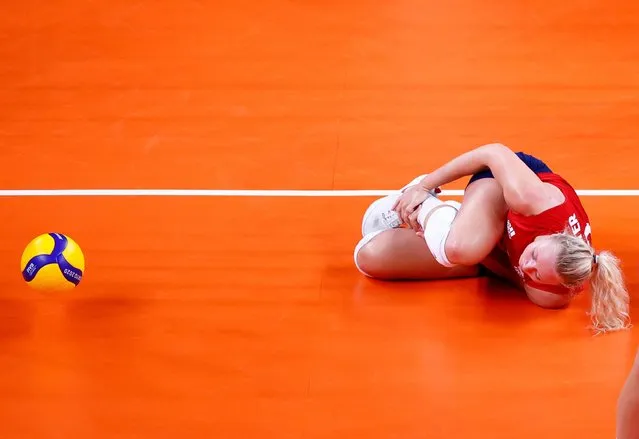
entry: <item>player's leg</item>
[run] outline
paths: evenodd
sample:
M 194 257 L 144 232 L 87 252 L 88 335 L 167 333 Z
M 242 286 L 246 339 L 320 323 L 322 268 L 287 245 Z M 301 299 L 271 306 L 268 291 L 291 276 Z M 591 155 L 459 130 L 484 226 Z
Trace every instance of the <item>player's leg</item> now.
M 442 205 L 436 200 L 430 198 L 423 203 L 419 213 L 419 221 L 424 229 L 425 240 L 439 264 L 449 267 L 456 265 L 471 265 L 478 264 L 488 256 L 502 237 L 505 227 L 507 207 L 501 186 L 494 178 L 490 171 L 486 170 L 474 175 L 466 188 L 461 208 L 457 212 L 450 206 Z M 540 160 L 522 153 L 517 154 L 534 172 L 550 172 L 549 168 Z
M 460 208 L 446 204 L 429 197 L 420 207 L 418 213 L 418 222 L 422 225 L 424 239 L 434 257 L 441 265 L 449 268 L 458 265 L 475 265 L 480 263 L 486 258 L 499 242 L 504 232 L 507 209 L 500 184 L 490 175 L 479 173 L 472 178 L 465 191 L 463 201 Z
M 402 223 L 401 219 L 397 213 L 391 210 L 397 200 L 406 189 L 418 183 L 423 179 L 425 175 L 420 175 L 407 184 L 395 193 L 375 200 L 367 209 L 364 214 L 362 222 L 362 237 L 377 231 L 400 227 Z M 437 197 L 434 191 L 433 196 Z
M 354 257 L 357 268 L 365 275 L 373 278 L 385 280 L 419 280 L 453 278 L 478 276 L 479 270 L 477 266 L 468 267 L 459 265 L 451 268 L 444 267 L 434 259 L 423 238 L 419 237 L 412 229 L 402 228 L 394 228 L 386 230 L 381 230 L 365 235 L 355 248 Z
M 501 187 L 490 173 L 479 173 L 472 178 L 467 187 L 462 204 L 451 201 L 443 201 L 434 196 L 428 200 L 427 205 L 424 209 L 434 212 L 439 208 L 451 209 L 457 216 L 455 223 L 460 220 L 460 232 L 452 238 L 463 237 L 467 228 L 471 233 L 468 242 L 452 249 L 462 251 L 461 257 L 476 258 L 471 263 L 457 262 L 458 254 L 454 253 L 454 262 L 449 268 L 435 259 L 436 254 L 430 251 L 426 241 L 410 229 L 399 229 L 401 222 L 397 214 L 391 210 L 401 192 L 377 200 L 367 209 L 362 224 L 362 232 L 364 236 L 355 249 L 355 262 L 360 271 L 369 276 L 382 279 L 430 279 L 478 275 L 478 265 L 492 250 L 499 240 L 504 229 L 506 206 Z M 419 176 L 403 189 L 419 181 Z M 475 256 L 484 253 L 484 258 Z M 465 253 L 471 253 L 470 257 Z
M 419 237 L 413 230 L 401 227 L 401 220 L 395 211 L 391 210 L 403 190 L 421 180 L 424 176 L 419 176 L 394 194 L 376 200 L 367 208 L 362 221 L 362 238 L 355 248 L 354 254 L 355 264 L 362 273 L 370 277 L 387 280 L 420 280 L 442 278 L 477 276 L 479 267 L 462 267 L 446 268 L 437 263 L 430 252 L 423 238 Z M 454 201 L 445 202 L 454 205 L 459 209 L 459 203 Z
M 639 352 L 638 352 L 631 370 L 628 375 L 619 395 L 617 402 L 616 427 L 617 439 L 635 439 L 639 438 Z
M 388 280 L 399 279 L 409 279 L 418 280 L 467 277 L 479 275 L 479 264 L 459 265 L 446 267 L 436 261 L 425 240 L 417 235 L 414 230 L 405 228 L 389 228 L 370 232 L 364 236 L 355 249 L 355 264 L 363 274 L 375 278 Z M 468 219 L 474 233 L 473 240 L 469 245 L 488 246 L 499 240 L 504 229 L 504 222 L 500 215 L 506 207 L 498 183 L 484 174 L 478 174 L 469 185 L 462 204 L 452 201 L 440 202 L 463 212 L 462 220 Z M 383 209 L 376 210 L 371 207 L 383 207 L 390 209 L 394 203 L 392 199 L 382 203 L 375 202 L 368 210 L 362 228 L 371 229 L 369 222 L 387 212 Z M 484 258 L 479 262 L 495 275 L 510 279 L 507 265 L 496 267 Z M 495 253 L 496 249 L 493 244 L 486 255 Z M 471 218 L 473 211 L 477 217 Z
M 460 209 L 456 216 L 445 244 L 445 252 L 450 262 L 454 264 L 470 265 L 479 263 L 487 257 L 499 242 L 505 230 L 507 207 L 500 184 L 493 178 L 480 178 L 469 184 L 465 191 L 464 199 Z

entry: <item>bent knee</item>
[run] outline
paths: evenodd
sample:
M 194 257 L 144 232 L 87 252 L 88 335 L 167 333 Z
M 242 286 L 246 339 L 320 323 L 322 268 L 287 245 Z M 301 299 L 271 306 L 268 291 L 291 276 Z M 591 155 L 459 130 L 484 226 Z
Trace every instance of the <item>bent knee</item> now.
M 384 270 L 384 259 L 382 250 L 378 244 L 369 240 L 357 249 L 354 256 L 355 258 L 355 263 L 359 271 L 366 276 L 373 278 L 382 278 Z
M 467 243 L 449 236 L 445 244 L 445 253 L 450 262 L 459 265 L 464 265 L 468 266 L 481 264 L 480 263 L 484 260 L 487 255 L 479 252 Z
M 379 246 L 372 240 L 382 232 L 379 232 L 375 232 L 365 235 L 358 243 L 354 251 L 354 257 L 355 265 L 361 273 L 369 277 L 376 278 L 381 271 L 382 265 L 382 251 Z
M 356 258 L 356 265 L 360 272 L 369 277 L 376 277 L 376 272 L 378 271 L 379 263 L 379 258 L 376 254 L 375 250 L 370 245 L 366 245 L 357 253 Z

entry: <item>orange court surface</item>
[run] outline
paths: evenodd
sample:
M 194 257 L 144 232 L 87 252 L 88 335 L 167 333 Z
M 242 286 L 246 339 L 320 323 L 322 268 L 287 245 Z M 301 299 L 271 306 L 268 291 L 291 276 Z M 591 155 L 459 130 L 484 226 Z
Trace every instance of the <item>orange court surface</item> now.
M 639 295 L 638 255 L 639 185 L 639 3 L 631 1 L 596 2 L 588 0 L 507 2 L 490 0 L 311 1 L 183 0 L 94 2 L 25 0 L 5 3 L 0 18 L 0 156 L 4 165 L 0 181 L 0 219 L 5 233 L 0 245 L 0 439 L 321 439 L 614 438 L 616 400 L 638 349 L 637 329 L 594 337 L 588 329 L 588 293 L 561 312 L 539 309 L 505 284 L 485 278 L 429 282 L 379 282 L 362 277 L 352 262 L 364 210 L 376 198 L 478 145 L 498 141 L 541 158 L 585 194 L 582 200 L 591 217 L 595 248 L 611 250 L 621 258 L 632 297 Z M 72 292 L 47 294 L 29 289 L 20 276 L 20 254 L 30 239 L 45 232 L 68 233 L 83 249 L 87 263 L 83 282 Z M 458 195 L 468 178 L 442 188 Z M 209 190 L 130 194 L 135 190 Z

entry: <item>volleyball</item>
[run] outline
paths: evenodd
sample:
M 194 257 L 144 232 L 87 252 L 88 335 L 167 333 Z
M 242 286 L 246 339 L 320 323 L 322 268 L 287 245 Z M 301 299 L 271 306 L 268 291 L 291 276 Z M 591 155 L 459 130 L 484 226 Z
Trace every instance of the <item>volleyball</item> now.
M 81 282 L 85 266 L 84 256 L 78 244 L 68 236 L 57 233 L 49 233 L 38 236 L 27 245 L 22 254 L 21 263 L 22 276 L 29 286 L 35 289 L 55 291 L 75 288 Z

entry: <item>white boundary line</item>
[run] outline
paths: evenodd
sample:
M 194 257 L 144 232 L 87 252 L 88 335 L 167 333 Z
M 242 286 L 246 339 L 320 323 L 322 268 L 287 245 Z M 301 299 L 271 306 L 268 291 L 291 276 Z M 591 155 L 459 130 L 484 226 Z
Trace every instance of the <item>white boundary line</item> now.
M 0 190 L 0 197 L 37 197 L 104 196 L 117 197 L 126 196 L 149 197 L 169 197 L 173 196 L 192 197 L 358 197 L 381 196 L 397 193 L 397 190 L 218 190 L 196 189 L 31 189 L 18 189 L 14 190 Z M 615 196 L 634 197 L 639 196 L 639 190 L 577 190 L 578 195 L 592 197 L 608 197 Z M 463 190 L 442 190 L 441 196 L 463 196 Z

